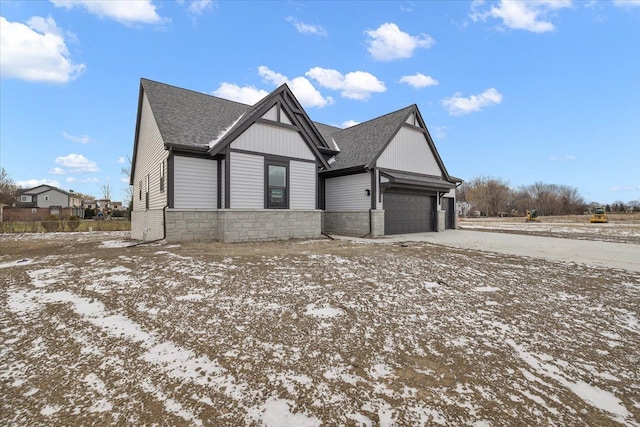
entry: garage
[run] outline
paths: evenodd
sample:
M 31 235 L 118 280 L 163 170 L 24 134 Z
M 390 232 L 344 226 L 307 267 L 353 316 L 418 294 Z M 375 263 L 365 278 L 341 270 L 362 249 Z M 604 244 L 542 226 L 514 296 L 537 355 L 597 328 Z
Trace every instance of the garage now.
M 397 189 L 389 189 L 384 192 L 383 199 L 383 203 L 385 223 L 385 234 L 399 234 L 435 231 L 435 208 L 436 204 L 434 196 L 419 192 L 404 191 Z
M 445 212 L 445 229 L 455 229 L 455 200 L 452 198 L 442 198 L 442 208 Z

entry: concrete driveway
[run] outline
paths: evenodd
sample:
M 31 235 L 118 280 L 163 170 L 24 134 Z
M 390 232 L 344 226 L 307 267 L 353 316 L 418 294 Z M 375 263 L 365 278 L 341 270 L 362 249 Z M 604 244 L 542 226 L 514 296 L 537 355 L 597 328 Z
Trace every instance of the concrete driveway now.
M 331 236 L 337 239 L 345 239 L 372 242 L 425 242 L 464 249 L 497 252 L 511 255 L 526 256 L 579 263 L 601 267 L 616 268 L 640 272 L 640 245 L 597 241 L 536 236 L 489 232 L 462 230 L 447 230 L 443 232 L 418 233 L 388 236 L 374 239 L 353 238 L 338 236 Z

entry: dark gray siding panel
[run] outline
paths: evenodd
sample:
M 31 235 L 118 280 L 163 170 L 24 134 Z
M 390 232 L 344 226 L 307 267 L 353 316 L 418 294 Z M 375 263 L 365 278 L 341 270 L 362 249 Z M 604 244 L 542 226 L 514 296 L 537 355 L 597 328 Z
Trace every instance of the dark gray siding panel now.
M 398 234 L 435 231 L 435 197 L 423 193 L 405 192 L 391 189 L 384 192 L 385 228 L 385 234 Z

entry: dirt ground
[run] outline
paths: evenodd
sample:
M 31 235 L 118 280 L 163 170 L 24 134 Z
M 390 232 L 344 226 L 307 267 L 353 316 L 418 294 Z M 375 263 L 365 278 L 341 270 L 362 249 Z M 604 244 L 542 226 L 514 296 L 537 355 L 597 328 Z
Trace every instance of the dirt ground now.
M 327 240 L 237 244 L 157 244 L 133 246 L 125 232 L 21 235 L 0 235 L 0 425 L 197 425 L 394 426 L 437 425 L 501 426 L 512 425 L 640 425 L 640 273 L 591 266 L 443 247 L 427 243 L 359 243 Z

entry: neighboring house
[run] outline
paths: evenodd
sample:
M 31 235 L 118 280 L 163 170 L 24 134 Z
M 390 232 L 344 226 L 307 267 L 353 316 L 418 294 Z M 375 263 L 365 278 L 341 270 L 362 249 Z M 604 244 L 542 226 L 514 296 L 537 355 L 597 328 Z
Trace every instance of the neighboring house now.
M 80 198 L 72 191 L 68 192 L 49 185 L 41 185 L 28 189 L 18 189 L 16 193 L 16 199 L 5 212 L 4 221 L 29 220 L 40 220 L 49 215 L 66 216 L 76 215 L 82 218 L 84 215 L 84 210 Z
M 122 202 L 114 201 L 109 200 L 111 199 L 100 199 L 96 200 L 83 200 L 83 207 L 86 209 L 93 209 L 96 213 L 102 213 L 105 217 L 112 214 L 115 211 L 121 211 L 123 208 Z
M 256 104 L 251 106 L 148 80 L 141 80 L 130 184 L 134 186 L 132 221 L 132 238 L 144 240 L 166 239 L 170 241 L 193 240 L 241 241 L 317 237 L 323 232 L 374 236 L 397 233 L 437 230 L 455 227 L 454 190 L 458 180 L 449 176 L 415 105 L 344 130 L 312 122 L 287 85 L 282 85 Z

